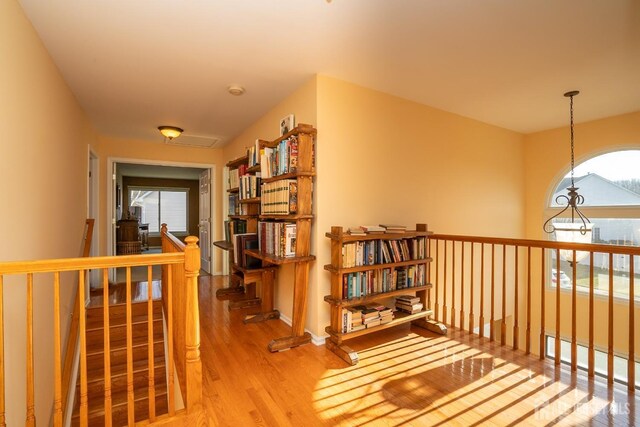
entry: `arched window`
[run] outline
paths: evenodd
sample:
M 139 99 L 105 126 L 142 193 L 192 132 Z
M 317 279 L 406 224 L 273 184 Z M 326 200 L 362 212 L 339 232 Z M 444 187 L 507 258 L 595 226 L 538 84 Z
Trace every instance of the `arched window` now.
M 574 181 L 579 193 L 584 197 L 584 203 L 579 209 L 588 217 L 593 224 L 592 243 L 606 244 L 640 246 L 640 150 L 623 150 L 600 155 L 577 165 L 574 172 Z M 613 261 L 614 283 L 614 297 L 628 299 L 629 293 L 629 256 L 615 256 Z M 608 295 L 609 258 L 603 254 L 594 254 L 594 286 L 597 294 Z M 550 273 L 552 287 L 559 281 L 561 287 L 570 288 L 572 279 L 572 266 L 566 261 L 561 259 L 561 270 L 558 274 L 553 267 Z M 566 188 L 570 186 L 570 172 L 558 184 L 550 199 L 546 214 L 550 217 L 556 213 L 560 208 L 556 201 L 557 196 L 567 194 Z M 577 262 L 577 290 L 588 290 L 589 282 L 589 257 Z M 640 274 L 635 275 L 635 295 L 640 297 Z M 635 271 L 640 273 L 640 260 L 635 259 Z M 552 267 L 555 266 L 555 253 L 552 253 Z M 568 217 L 563 221 L 571 221 Z M 555 235 L 550 236 L 555 240 Z

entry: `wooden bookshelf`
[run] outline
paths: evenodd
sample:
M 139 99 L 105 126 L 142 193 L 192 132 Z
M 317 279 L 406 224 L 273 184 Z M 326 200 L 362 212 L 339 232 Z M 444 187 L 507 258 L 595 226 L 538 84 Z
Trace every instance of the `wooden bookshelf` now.
M 402 233 L 373 233 L 362 236 L 354 236 L 344 233 L 342 227 L 333 227 L 326 235 L 331 241 L 331 264 L 323 266 L 331 275 L 331 294 L 324 297 L 325 301 L 331 305 L 331 324 L 325 328 L 329 336 L 326 341 L 326 346 L 349 364 L 354 365 L 358 362 L 358 353 L 345 345 L 343 341 L 410 322 L 414 325 L 432 330 L 438 330 L 427 320 L 432 314 L 428 302 L 428 293 L 432 286 L 427 281 L 429 264 L 431 259 L 428 255 L 428 237 L 431 233 L 427 229 L 426 224 L 417 224 L 416 229 Z M 414 294 L 418 297 L 423 305 L 423 311 L 411 314 L 394 310 L 394 318 L 387 323 L 349 332 L 343 322 L 343 309 L 357 305 L 365 305 L 374 301 L 391 298 L 398 295 Z M 395 243 L 390 241 L 399 241 L 407 239 L 407 245 L 415 243 L 418 248 L 423 244 L 422 251 L 408 251 L 401 256 L 394 257 L 395 262 L 382 262 L 381 248 L 374 257 L 376 264 L 343 267 L 343 248 L 346 243 L 380 241 L 379 246 L 387 245 L 387 240 L 390 248 Z M 387 283 L 391 290 L 380 291 L 381 283 L 377 289 L 366 289 L 366 294 L 349 297 L 343 294 L 344 281 L 348 275 L 355 273 L 372 272 L 380 280 L 384 269 L 389 269 L 392 277 L 394 271 L 402 270 L 413 266 L 422 274 L 415 276 L 420 279 L 414 283 L 407 280 L 408 286 L 395 283 Z M 414 239 L 425 239 L 419 241 L 414 243 Z
M 240 169 L 245 174 L 263 174 L 266 166 L 259 163 L 249 168 L 250 159 L 263 160 L 259 150 L 266 148 L 276 149 L 282 141 L 286 141 L 287 160 L 297 147 L 296 163 L 288 163 L 286 173 L 261 180 L 262 184 L 284 180 L 294 180 L 297 187 L 297 208 L 294 213 L 281 215 L 273 214 L 261 214 L 261 197 L 237 200 L 238 205 L 246 207 L 249 214 L 243 215 L 228 215 L 229 219 L 247 221 L 247 232 L 261 233 L 258 227 L 258 221 L 296 224 L 295 245 L 295 256 L 277 256 L 263 249 L 253 250 L 245 250 L 245 254 L 250 255 L 262 261 L 263 268 L 247 271 L 235 265 L 230 265 L 230 270 L 236 278 L 235 282 L 247 282 L 253 279 L 257 279 L 256 274 L 260 274 L 262 283 L 273 283 L 276 269 L 281 265 L 294 264 L 292 324 L 291 335 L 276 339 L 269 343 L 269 351 L 276 352 L 311 342 L 311 336 L 303 330 L 306 316 L 309 264 L 316 259 L 310 252 L 312 209 L 312 194 L 313 180 L 315 176 L 313 155 L 316 131 L 312 126 L 301 124 L 286 134 L 272 141 L 259 140 L 255 145 L 247 150 L 247 154 L 226 164 L 231 169 Z M 270 284 L 262 293 L 262 312 L 245 316 L 245 323 L 257 322 L 280 317 L 278 312 L 271 306 L 267 306 L 266 299 L 272 300 L 273 292 Z M 230 193 L 239 193 L 239 188 L 226 190 Z M 297 146 L 290 142 L 290 137 L 295 137 Z M 224 249 L 228 246 L 221 243 L 215 246 Z M 248 299 L 246 304 L 254 304 Z M 229 253 L 230 257 L 233 261 L 233 254 Z M 263 278 L 263 274 L 270 275 Z

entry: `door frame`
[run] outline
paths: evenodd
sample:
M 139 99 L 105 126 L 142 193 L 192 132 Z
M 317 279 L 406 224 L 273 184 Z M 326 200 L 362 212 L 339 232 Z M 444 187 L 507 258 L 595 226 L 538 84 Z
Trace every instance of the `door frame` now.
M 209 169 L 210 173 L 211 220 L 213 225 L 217 223 L 217 212 L 216 205 L 217 190 L 215 183 L 216 165 L 207 163 L 198 163 L 167 161 L 134 158 L 114 157 L 107 157 L 107 171 L 112 171 L 116 163 L 123 163 L 164 166 Z M 107 255 L 116 255 L 115 244 L 116 209 L 114 197 L 115 191 L 115 180 L 112 179 L 111 172 L 108 172 L 106 185 L 107 203 L 106 210 L 107 226 Z M 213 274 L 219 271 L 219 269 L 215 262 L 213 247 L 214 236 L 210 237 L 210 263 Z
M 88 143 L 87 162 L 87 218 L 94 218 L 94 226 L 89 256 L 93 257 L 99 255 L 100 232 L 100 210 L 99 206 L 100 202 L 100 158 L 95 150 Z M 92 285 L 97 286 L 100 282 L 100 269 L 90 269 L 89 279 L 86 284 L 87 298 L 89 298 L 89 291 Z

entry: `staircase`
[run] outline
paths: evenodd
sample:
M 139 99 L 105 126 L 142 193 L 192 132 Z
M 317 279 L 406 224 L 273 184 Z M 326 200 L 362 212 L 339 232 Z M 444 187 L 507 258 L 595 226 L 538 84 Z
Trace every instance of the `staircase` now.
M 86 324 L 88 419 L 88 425 L 104 425 L 104 347 L 103 306 L 87 307 Z M 126 304 L 111 304 L 109 312 L 109 332 L 110 336 L 112 420 L 114 426 L 127 425 L 128 414 L 127 393 Z M 149 360 L 147 302 L 131 303 L 132 311 L 132 359 L 134 394 L 134 406 L 135 422 L 149 419 Z M 156 299 L 153 303 L 153 341 L 155 396 L 155 416 L 167 413 L 167 388 L 161 301 Z M 78 381 L 75 394 L 72 425 L 79 425 L 80 383 Z

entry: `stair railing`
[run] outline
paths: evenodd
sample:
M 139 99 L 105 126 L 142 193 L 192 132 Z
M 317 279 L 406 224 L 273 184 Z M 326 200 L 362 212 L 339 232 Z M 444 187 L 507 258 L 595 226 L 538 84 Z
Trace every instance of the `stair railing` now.
M 165 423 L 172 418 L 181 418 L 191 426 L 200 420 L 202 388 L 201 365 L 199 353 L 199 330 L 197 290 L 197 279 L 200 257 L 196 237 L 186 237 L 186 245 L 176 244 L 177 239 L 163 228 L 163 238 L 173 241 L 176 250 L 160 254 L 75 258 L 0 263 L 0 427 L 5 427 L 7 420 L 5 369 L 16 369 L 5 365 L 4 348 L 3 286 L 5 276 L 17 276 L 23 279 L 26 292 L 26 406 L 25 426 L 36 425 L 33 319 L 34 307 L 34 277 L 40 286 L 51 286 L 53 295 L 53 315 L 51 331 L 54 337 L 53 352 L 54 385 L 52 390 L 37 389 L 38 393 L 53 394 L 53 426 L 63 426 L 63 420 L 72 415 L 63 413 L 62 343 L 61 318 L 61 273 L 72 272 L 77 289 L 78 323 L 80 354 L 79 380 L 80 384 L 80 426 L 88 426 L 88 412 L 85 286 L 86 273 L 94 268 L 102 270 L 104 302 L 109 300 L 108 269 L 123 267 L 126 271 L 127 290 L 126 301 L 128 424 L 134 426 L 133 371 L 132 362 L 131 267 L 146 266 L 151 277 L 151 267 L 157 265 L 164 266 L 167 273 L 163 286 L 167 288 L 167 297 L 164 302 L 168 315 L 169 342 L 171 342 L 170 361 L 167 365 L 169 372 L 173 371 L 173 355 L 177 359 L 176 370 L 185 373 L 183 390 L 185 409 L 176 409 L 175 399 L 171 398 L 169 402 L 169 415 L 157 416 L 156 421 Z M 110 383 L 108 372 L 110 361 L 108 333 L 105 333 L 105 384 L 104 391 L 105 413 L 105 425 L 111 425 L 111 406 Z M 103 312 L 104 329 L 108 331 L 109 313 L 108 304 Z M 38 414 L 48 414 L 48 408 L 38 408 Z M 151 399 L 149 414 L 153 415 Z M 173 387 L 169 387 L 168 394 L 173 393 Z M 11 399 L 21 398 L 12 394 Z M 183 360 L 184 368 L 180 366 Z
M 429 269 L 429 278 L 434 287 L 429 292 L 435 320 L 484 337 L 487 333 L 490 342 L 499 340 L 501 346 L 509 344 L 516 350 L 523 345 L 526 353 L 537 353 L 542 360 L 547 357 L 548 344 L 552 344 L 554 365 L 561 365 L 563 342 L 570 344 L 570 366 L 574 372 L 578 366 L 578 345 L 587 348 L 587 362 L 585 368 L 591 378 L 595 372 L 595 350 L 606 353 L 607 365 L 605 376 L 611 385 L 614 380 L 614 356 L 627 357 L 627 384 L 630 391 L 635 390 L 635 370 L 638 341 L 636 336 L 635 319 L 639 309 L 635 288 L 638 281 L 635 276 L 640 264 L 640 247 L 533 240 L 435 234 L 430 237 L 429 252 L 434 261 Z M 578 265 L 583 273 L 578 286 Z M 537 334 L 539 339 L 537 347 L 531 339 Z M 579 255 L 585 255 L 587 260 L 579 262 Z M 625 267 L 616 267 L 616 261 Z

